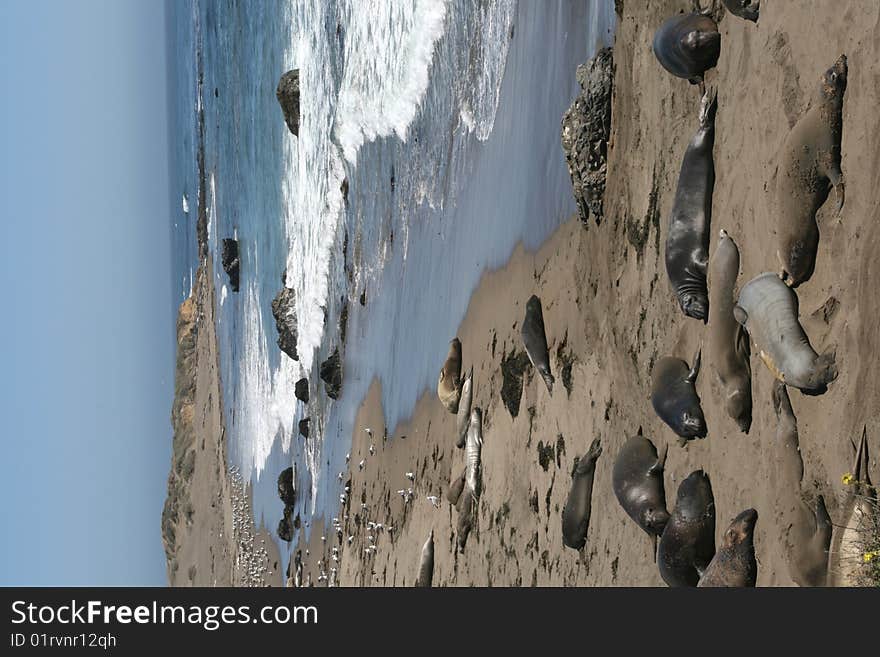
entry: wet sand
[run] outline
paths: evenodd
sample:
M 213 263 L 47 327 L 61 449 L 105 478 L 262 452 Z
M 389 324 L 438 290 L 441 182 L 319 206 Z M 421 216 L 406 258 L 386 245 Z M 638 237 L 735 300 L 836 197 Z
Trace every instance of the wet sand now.
M 465 455 L 454 447 L 455 418 L 442 407 L 434 390 L 424 391 L 409 421 L 385 431 L 380 387 L 374 382 L 362 404 L 352 436 L 350 500 L 340 508 L 341 540 L 326 527 L 314 527 L 304 564 L 316 584 L 320 572 L 336 566 L 340 585 L 411 585 L 416 577 L 421 546 L 433 528 L 436 540 L 434 585 L 662 585 L 648 538 L 626 515 L 611 491 L 611 470 L 618 448 L 640 428 L 658 446 L 670 444 L 664 482 L 670 511 L 679 482 L 698 467 L 710 474 L 715 497 L 717 541 L 733 517 L 747 507 L 757 508 L 756 548 L 759 586 L 793 586 L 782 550 L 784 529 L 773 491 L 775 418 L 772 402 L 773 377 L 752 349 L 753 424 L 746 436 L 725 413 L 712 364 L 705 357 L 697 385 L 709 428 L 709 437 L 682 448 L 650 406 L 650 372 L 657 359 L 669 354 L 688 360 L 707 336 L 705 325 L 682 315 L 669 288 L 662 253 L 682 154 L 697 125 L 699 90 L 661 70 L 649 47 L 654 30 L 671 10 L 625 2 L 616 37 L 612 132 L 603 223 L 586 228 L 574 219 L 565 224 L 534 254 L 518 248 L 503 269 L 485 273 L 457 333 L 463 344 L 464 369 L 474 366 L 474 404 L 484 409 L 483 486 L 477 524 L 462 555 L 454 550 L 457 511 L 442 497 L 452 474 L 462 470 Z M 835 351 L 840 375 L 823 396 L 812 397 L 790 390 L 805 468 L 803 487 L 807 502 L 823 494 L 833 521 L 838 524 L 845 499 L 841 476 L 852 469 L 853 446 L 867 426 L 871 478 L 877 482 L 880 445 L 880 334 L 875 323 L 880 309 L 880 227 L 880 118 L 876 111 L 880 97 L 880 5 L 864 0 L 842 9 L 835 3 L 774 2 L 763 8 L 758 26 L 727 14 L 721 22 L 722 54 L 717 68 L 707 74 L 707 83 L 718 88 L 711 254 L 720 228 L 728 230 L 742 252 L 738 288 L 760 272 L 777 270 L 774 215 L 778 155 L 789 129 L 810 103 L 821 74 L 844 52 L 849 57 L 849 80 L 844 102 L 843 167 L 848 192 L 841 222 L 833 218 L 834 194 L 818 213 L 821 236 L 815 275 L 798 289 L 801 320 L 817 352 Z M 514 418 L 501 400 L 501 359 L 522 347 L 518 331 L 528 297 L 541 296 L 556 383 L 552 397 L 530 366 L 526 371 L 518 414 Z M 586 565 L 562 543 L 560 514 L 570 486 L 573 459 L 584 454 L 593 438 L 600 437 L 604 451 L 597 464 Z M 566 391 L 561 370 L 569 362 L 571 391 Z M 415 496 L 407 505 L 397 491 L 411 487 Z M 366 522 L 378 522 L 394 530 L 368 530 Z M 331 560 L 331 545 L 339 546 L 339 563 Z M 426 496 L 442 498 L 437 510 Z

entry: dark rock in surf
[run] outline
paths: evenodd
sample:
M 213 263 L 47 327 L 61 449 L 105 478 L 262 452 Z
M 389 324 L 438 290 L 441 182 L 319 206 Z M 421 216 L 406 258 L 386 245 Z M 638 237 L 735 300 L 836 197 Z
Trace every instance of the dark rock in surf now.
M 295 387 L 294 394 L 296 398 L 304 403 L 308 403 L 309 399 L 309 384 L 308 379 L 304 377 L 299 380 L 295 383 Z
M 286 506 L 292 506 L 296 500 L 296 496 L 293 478 L 293 467 L 288 467 L 280 473 L 277 483 L 279 497 Z
M 297 350 L 297 341 L 298 337 L 297 320 L 295 312 L 295 294 L 293 288 L 283 287 L 276 296 L 272 303 L 272 314 L 275 319 L 278 336 L 277 344 L 282 351 L 294 360 L 299 360 Z
M 298 424 L 298 429 L 300 434 L 305 438 L 309 438 L 310 418 L 305 418 L 300 420 Z
M 240 262 L 238 241 L 230 238 L 224 238 L 222 244 L 222 253 L 221 260 L 224 271 L 227 273 L 233 292 L 239 292 L 239 286 Z
M 298 136 L 300 117 L 300 90 L 299 69 L 293 69 L 284 74 L 279 81 L 276 91 L 276 97 L 281 107 L 287 126 L 292 134 Z
M 337 399 L 341 390 L 342 384 L 342 372 L 341 359 L 338 346 L 329 358 L 322 362 L 320 369 L 320 378 L 325 384 L 325 389 L 328 396 L 332 399 Z

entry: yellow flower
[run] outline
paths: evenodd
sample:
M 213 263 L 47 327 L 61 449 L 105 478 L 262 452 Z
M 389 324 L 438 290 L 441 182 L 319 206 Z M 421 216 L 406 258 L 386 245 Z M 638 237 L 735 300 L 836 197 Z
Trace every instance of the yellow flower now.
M 845 485 L 849 485 L 853 483 L 854 479 L 853 475 L 851 473 L 847 473 L 843 475 L 842 479 L 842 483 Z
M 875 558 L 880 557 L 880 550 L 874 550 L 876 551 L 871 551 L 863 553 L 863 559 L 864 563 L 869 563 L 875 559 Z

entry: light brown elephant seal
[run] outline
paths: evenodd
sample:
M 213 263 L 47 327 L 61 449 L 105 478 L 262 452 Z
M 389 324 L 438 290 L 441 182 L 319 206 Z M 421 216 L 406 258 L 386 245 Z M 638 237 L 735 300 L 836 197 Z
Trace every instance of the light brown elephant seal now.
M 473 394 L 473 367 L 471 367 L 462 385 L 462 390 L 457 411 L 456 428 L 457 436 L 456 443 L 456 447 L 460 449 L 464 447 L 470 422 L 470 418 Z
M 812 394 L 821 394 L 837 376 L 834 354 L 819 355 L 812 347 L 806 334 L 798 319 L 799 305 L 796 293 L 775 274 L 768 272 L 759 275 L 747 283 L 740 292 L 738 303 L 734 308 L 734 315 L 739 323 L 743 325 L 758 349 L 760 357 L 778 380 Z
M 790 576 L 799 586 L 825 587 L 827 578 L 829 549 L 832 537 L 832 524 L 822 496 L 817 497 L 815 511 L 805 502 L 802 489 L 804 466 L 800 450 L 797 423 L 785 385 L 776 380 L 773 391 L 773 401 L 777 419 L 775 446 L 777 471 L 772 479 L 777 507 L 783 532 L 781 540 Z
M 447 499 L 451 504 L 456 505 L 461 495 L 465 485 L 466 473 L 466 468 L 463 468 L 459 476 L 452 480 L 449 485 L 447 492 Z
M 842 110 L 848 70 L 846 55 L 841 55 L 832 67 L 823 74 L 814 103 L 789 132 L 783 145 L 780 168 L 781 178 L 778 187 L 779 219 L 777 229 L 778 248 L 777 254 L 782 270 L 781 274 L 784 281 L 794 287 L 809 279 L 814 270 L 819 238 L 819 229 L 815 214 L 825 202 L 833 185 L 837 192 L 837 214 L 841 212 L 845 198 L 844 178 L 841 169 Z
M 748 434 L 752 420 L 752 400 L 749 338 L 744 328 L 734 317 L 735 287 L 740 265 L 740 256 L 737 245 L 722 228 L 718 243 L 710 261 L 709 312 L 709 353 L 711 362 L 721 383 L 725 410 L 744 433 Z
M 462 349 L 460 340 L 456 337 L 451 341 L 446 361 L 440 371 L 437 388 L 438 397 L 448 411 L 456 415 L 458 409 L 462 386 L 461 376 L 462 356 Z
M 698 582 L 698 587 L 754 587 L 757 579 L 757 564 L 754 547 L 754 531 L 758 516 L 756 509 L 746 509 L 735 518 L 725 533 L 714 557 Z

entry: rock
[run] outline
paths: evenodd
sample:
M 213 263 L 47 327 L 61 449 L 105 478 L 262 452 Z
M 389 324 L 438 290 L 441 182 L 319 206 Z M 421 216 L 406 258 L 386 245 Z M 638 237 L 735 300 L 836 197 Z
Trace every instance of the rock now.
M 292 288 L 283 287 L 276 296 L 272 303 L 272 314 L 275 319 L 278 336 L 277 344 L 282 351 L 294 360 L 298 360 L 297 345 L 298 334 L 297 327 L 297 319 L 295 313 L 295 294 Z
M 291 506 L 295 503 L 296 495 L 293 478 L 293 467 L 288 467 L 280 473 L 277 481 L 279 498 L 284 502 L 286 506 Z
M 602 221 L 604 210 L 603 203 L 605 187 L 607 159 L 607 144 L 610 136 L 611 120 L 611 102 L 614 72 L 612 48 L 603 48 L 588 62 L 577 69 L 576 76 L 582 90 L 563 117 L 561 140 L 573 186 L 573 193 L 578 206 L 581 221 L 586 224 L 591 213 L 597 225 Z
M 239 273 L 240 265 L 239 248 L 237 240 L 229 238 L 224 238 L 222 244 L 222 256 L 221 260 L 223 268 L 229 278 L 231 289 L 235 292 L 239 292 Z
M 300 92 L 299 69 L 293 69 L 284 74 L 279 81 L 276 91 L 276 97 L 281 107 L 287 126 L 292 134 L 298 136 L 300 117 Z
M 342 387 L 342 376 L 341 361 L 338 346 L 329 358 L 324 361 L 320 367 L 320 377 L 324 382 L 327 395 L 332 399 L 337 399 Z
M 293 526 L 291 520 L 292 511 L 290 507 L 286 507 L 282 518 L 279 522 L 277 530 L 278 537 L 282 540 L 287 542 L 291 542 L 293 537 Z
M 305 418 L 300 420 L 298 426 L 299 432 L 304 438 L 308 438 L 309 436 L 310 418 Z
M 296 398 L 304 403 L 308 403 L 309 399 L 309 386 L 308 379 L 304 377 L 299 380 L 295 383 L 295 388 L 294 393 Z

